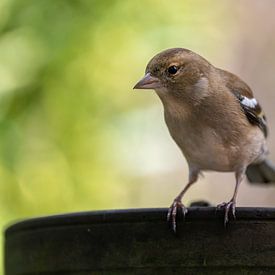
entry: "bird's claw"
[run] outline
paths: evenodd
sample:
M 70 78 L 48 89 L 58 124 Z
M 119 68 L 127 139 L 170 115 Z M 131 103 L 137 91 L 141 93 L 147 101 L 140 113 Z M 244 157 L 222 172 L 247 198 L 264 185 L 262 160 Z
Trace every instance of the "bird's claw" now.
M 217 209 L 223 209 L 223 208 L 225 209 L 224 220 L 224 226 L 226 227 L 227 224 L 229 220 L 229 215 L 230 209 L 232 214 L 232 215 L 235 220 L 236 218 L 236 213 L 235 215 L 236 210 L 235 203 L 232 199 L 231 201 L 227 202 L 228 203 L 224 202 L 222 203 L 217 206 Z
M 184 218 L 188 210 L 187 209 L 179 199 L 175 199 L 171 206 L 170 207 L 168 211 L 167 218 L 167 220 L 169 223 L 171 219 L 172 227 L 173 230 L 176 234 L 176 223 L 177 209 L 180 208 L 182 212 Z

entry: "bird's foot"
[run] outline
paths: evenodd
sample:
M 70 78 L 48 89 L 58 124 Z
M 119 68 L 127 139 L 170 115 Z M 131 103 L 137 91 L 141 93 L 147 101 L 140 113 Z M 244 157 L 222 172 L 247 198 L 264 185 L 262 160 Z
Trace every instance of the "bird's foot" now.
M 176 223 L 177 209 L 180 208 L 182 212 L 184 218 L 188 210 L 187 209 L 183 204 L 180 199 L 176 198 L 170 207 L 168 211 L 167 217 L 167 221 L 169 222 L 171 221 L 173 231 L 176 233 Z
M 230 200 L 230 201 L 226 203 L 227 202 L 220 203 L 222 204 L 217 205 L 217 209 L 225 209 L 224 220 L 224 226 L 226 227 L 227 224 L 229 220 L 229 212 L 231 211 L 233 218 L 236 219 L 235 210 L 235 202 L 234 200 Z

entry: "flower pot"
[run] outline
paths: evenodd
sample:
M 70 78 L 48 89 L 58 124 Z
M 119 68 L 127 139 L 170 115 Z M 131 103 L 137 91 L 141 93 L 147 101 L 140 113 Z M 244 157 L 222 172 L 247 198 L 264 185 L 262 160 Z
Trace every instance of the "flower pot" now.
M 228 226 L 224 229 L 222 209 L 217 211 L 212 207 L 190 207 L 185 221 L 178 221 L 177 234 L 174 234 L 167 224 L 166 219 L 167 209 L 137 209 L 106 211 L 96 211 L 61 215 L 38 218 L 22 221 L 7 228 L 5 234 L 5 275 L 64 274 L 72 275 L 103 274 L 217 274 L 275 274 L 275 208 L 237 208 L 236 213 L 237 219 L 229 222 Z

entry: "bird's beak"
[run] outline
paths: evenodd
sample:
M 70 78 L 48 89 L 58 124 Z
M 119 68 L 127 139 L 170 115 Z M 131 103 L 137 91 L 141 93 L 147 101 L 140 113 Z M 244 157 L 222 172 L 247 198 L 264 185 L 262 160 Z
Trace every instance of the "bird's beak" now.
M 132 88 L 135 89 L 153 89 L 160 88 L 161 86 L 160 80 L 156 77 L 150 75 L 150 73 L 148 73 Z

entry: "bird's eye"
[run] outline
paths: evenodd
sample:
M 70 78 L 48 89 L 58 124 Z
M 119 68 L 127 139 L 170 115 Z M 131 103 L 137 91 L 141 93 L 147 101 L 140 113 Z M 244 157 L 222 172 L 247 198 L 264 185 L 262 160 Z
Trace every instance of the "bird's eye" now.
M 172 67 L 171 65 L 168 69 L 168 73 L 172 75 L 176 74 L 178 70 L 178 67 L 174 65 Z

